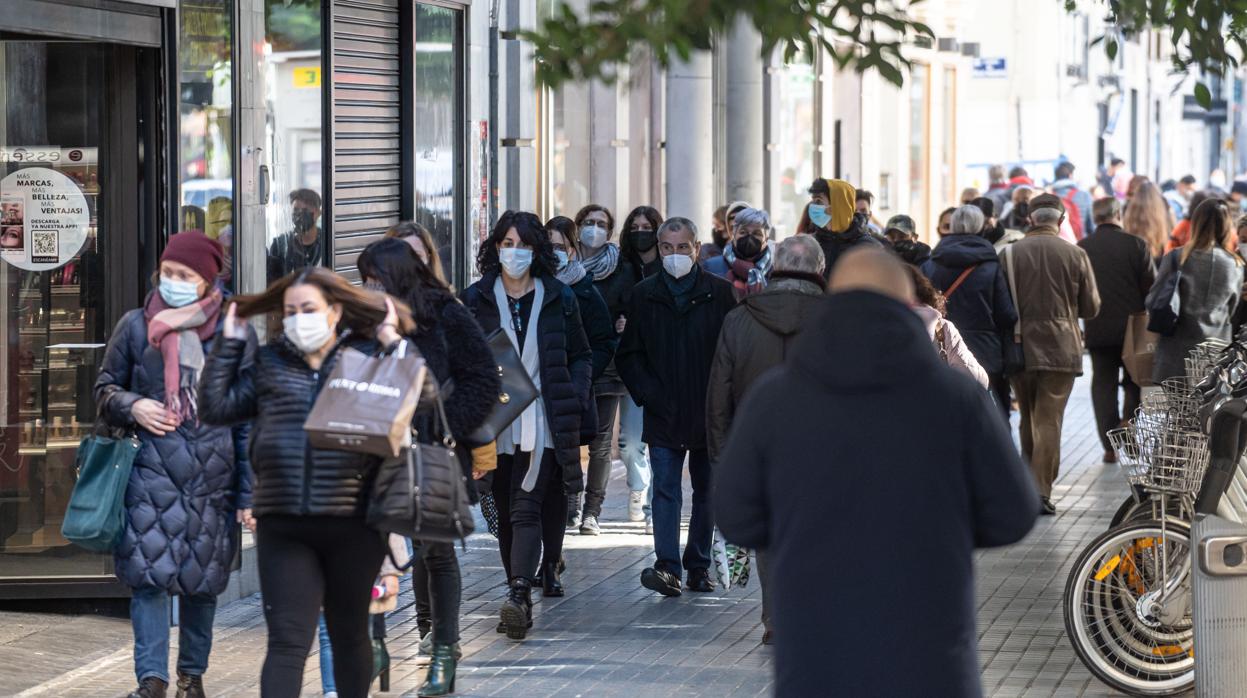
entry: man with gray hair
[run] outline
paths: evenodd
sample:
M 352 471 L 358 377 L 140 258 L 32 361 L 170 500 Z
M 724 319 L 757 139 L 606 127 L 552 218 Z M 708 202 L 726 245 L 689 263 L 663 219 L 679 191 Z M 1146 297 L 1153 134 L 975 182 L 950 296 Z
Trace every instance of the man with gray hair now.
M 1091 319 L 1100 311 L 1100 298 L 1091 264 L 1084 250 L 1059 238 L 1059 227 L 1065 218 L 1065 208 L 1060 198 L 1051 194 L 1040 194 L 1029 201 L 1030 226 L 1025 238 L 1007 248 L 1002 254 L 1005 271 L 1020 317 L 1013 339 L 1021 342 L 1024 358 L 1024 370 L 1011 378 L 1021 415 L 1020 436 L 1022 451 L 1036 480 L 1044 513 L 1052 516 L 1056 510 L 1051 498 L 1053 485 L 1059 472 L 1063 416 L 1076 376 L 1081 375 L 1083 367 L 1083 343 L 1078 318 Z
M 704 262 L 705 270 L 732 283 L 738 299 L 764 290 L 770 277 L 773 261 L 769 237 L 771 230 L 769 215 L 765 210 L 746 207 L 736 211 L 730 218 L 730 240 L 724 247 L 721 256 L 712 258 Z
M 626 326 L 616 357 L 616 367 L 633 400 L 643 409 L 643 441 L 649 446 L 652 472 L 652 514 L 656 564 L 641 573 L 642 586 L 667 596 L 680 596 L 684 571 L 689 591 L 709 592 L 714 590 L 710 575 L 713 520 L 710 508 L 711 475 L 705 417 L 710 368 L 724 318 L 736 303 L 732 285 L 697 266 L 698 245 L 696 226 L 686 218 L 670 218 L 659 227 L 657 248 L 662 260 L 662 270 L 640 282 L 631 291 L 625 307 Z M 692 485 L 692 507 L 687 544 L 681 559 L 679 547 L 682 501 L 682 479 L 686 458 Z
M 974 204 L 957 208 L 952 215 L 951 232 L 940 240 L 927 263 L 919 268 L 947 300 L 947 319 L 959 330 L 966 345 L 987 374 L 995 402 L 1007 423 L 1010 411 L 1010 389 L 1004 366 L 1003 341 L 1012 335 L 1017 316 L 995 247 L 988 239 L 980 235 L 985 219 L 982 209 Z
M 1093 202 L 1091 209 L 1096 231 L 1078 243 L 1088 256 L 1103 302 L 1099 314 L 1085 323 L 1085 340 L 1091 359 L 1092 372 L 1091 391 L 1093 407 L 1106 463 L 1116 463 L 1116 457 L 1107 438 L 1107 432 L 1119 426 L 1123 418 L 1132 415 L 1140 403 L 1141 388 L 1125 369 L 1122 358 L 1128 322 L 1131 315 L 1145 311 L 1144 301 L 1156 277 L 1155 263 L 1146 240 L 1122 230 L 1122 203 L 1115 198 L 1106 197 Z M 1124 393 L 1124 402 L 1119 402 L 1119 387 Z
M 762 373 L 782 363 L 796 337 L 808 324 L 809 319 L 824 296 L 825 284 L 823 277 L 825 258 L 820 246 L 811 236 L 801 235 L 787 239 L 775 247 L 775 262 L 770 284 L 765 291 L 745 298 L 725 319 L 714 357 L 706 402 L 707 442 L 711 464 L 717 461 L 730 432 L 734 416 L 747 390 Z M 766 585 L 767 568 L 765 551 L 758 550 L 757 557 L 763 592 L 762 620 L 764 625 L 763 644 L 771 644 L 770 605 Z

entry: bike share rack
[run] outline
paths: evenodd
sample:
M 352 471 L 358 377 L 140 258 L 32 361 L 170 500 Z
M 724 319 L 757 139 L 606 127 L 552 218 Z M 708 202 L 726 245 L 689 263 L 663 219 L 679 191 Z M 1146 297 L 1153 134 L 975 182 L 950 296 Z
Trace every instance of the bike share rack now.
M 1231 399 L 1215 411 L 1210 432 L 1210 460 L 1199 499 L 1195 503 L 1195 518 L 1192 530 L 1192 608 L 1195 691 L 1197 698 L 1216 698 L 1243 695 L 1247 686 L 1247 524 L 1247 478 L 1244 448 L 1247 444 L 1247 399 Z

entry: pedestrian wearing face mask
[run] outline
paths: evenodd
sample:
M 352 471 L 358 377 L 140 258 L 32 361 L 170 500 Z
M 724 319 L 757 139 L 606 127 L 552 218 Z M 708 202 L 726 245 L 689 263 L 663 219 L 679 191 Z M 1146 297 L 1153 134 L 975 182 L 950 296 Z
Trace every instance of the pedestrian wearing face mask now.
M 819 178 L 809 188 L 810 204 L 806 210 L 806 215 L 814 229 L 814 235 L 825 255 L 826 263 L 824 278 L 829 278 L 836 262 L 843 253 L 858 246 L 883 246 L 878 240 L 869 234 L 867 217 L 856 212 L 856 190 L 852 185 L 841 180 Z
M 318 224 L 322 204 L 320 195 L 310 189 L 296 189 L 289 194 L 291 230 L 273 241 L 268 251 L 267 262 L 267 281 L 271 283 L 298 269 L 321 265 L 324 255 L 324 244 Z
M 612 362 L 618 343 L 610 311 L 591 277 L 580 261 L 580 232 L 570 218 L 554 217 L 546 225 L 559 265 L 556 277 L 575 292 L 580 309 L 582 323 L 593 354 L 593 375 L 596 406 L 601 407 L 601 400 L 596 394 L 597 382 Z M 585 474 L 577 460 L 575 467 L 565 469 L 564 482 L 569 508 L 567 521 L 557 521 L 559 527 L 574 528 L 570 523 L 574 517 L 582 535 L 600 535 L 600 527 L 597 520 L 609 475 L 611 462 L 595 463 L 591 449 L 587 489 Z M 552 559 L 547 555 L 542 566 L 543 595 L 548 596 L 562 596 L 558 575 L 558 558 Z M 610 418 L 597 410 L 592 424 L 587 419 L 581 426 L 583 440 L 591 442 L 597 435 L 601 420 Z M 587 505 L 582 521 L 578 509 L 581 494 L 585 494 L 587 503 L 594 501 L 598 504 L 591 510 Z M 556 522 L 551 521 L 546 528 L 552 528 Z M 545 536 L 554 533 L 547 530 Z
M 664 222 L 657 233 L 664 271 L 638 284 L 632 291 L 626 314 L 628 320 L 616 359 L 621 375 L 634 400 L 644 409 L 643 439 L 650 448 L 653 477 L 653 523 L 656 564 L 641 573 L 642 586 L 667 596 L 679 596 L 684 582 L 691 591 L 708 592 L 714 589 L 709 573 L 713 523 L 709 504 L 711 478 L 706 429 L 706 398 L 710 371 L 724 317 L 736 305 L 733 285 L 703 270 L 694 262 L 698 251 L 697 230 L 691 220 L 676 217 Z M 683 465 L 687 457 L 693 491 L 688 540 L 682 559 L 679 553 Z
M 247 427 L 217 427 L 199 420 L 203 401 L 196 389 L 207 349 L 221 328 L 222 292 L 216 282 L 222 267 L 223 253 L 220 244 L 197 231 L 172 235 L 161 256 L 157 285 L 140 308 L 125 313 L 110 337 L 94 390 L 102 418 L 113 427 L 132 429 L 141 445 L 131 472 L 126 495 L 122 538 L 114 550 L 114 574 L 131 592 L 130 613 L 134 636 L 135 673 L 139 685 L 129 696 L 140 698 L 164 698 L 168 686 L 170 597 L 180 596 L 181 616 L 176 688 L 178 697 L 197 698 L 204 695 L 202 678 L 208 666 L 217 596 L 225 590 L 238 544 L 237 523 L 251 520 L 251 474 L 246 452 Z M 249 362 L 256 348 L 254 331 L 240 339 L 239 353 Z
M 322 606 L 333 650 L 336 687 L 341 698 L 365 698 L 371 679 L 373 655 L 368 629 L 370 592 L 386 552 L 386 538 L 365 524 L 364 509 L 379 458 L 355 452 L 312 447 L 303 426 L 325 380 L 345 346 L 374 355 L 417 329 L 404 304 L 356 286 L 324 267 L 311 267 L 277 281 L 261 294 L 237 298 L 226 313 L 223 329 L 207 361 L 199 387 L 201 419 L 210 424 L 253 423 L 249 447 L 256 478 L 254 497 L 259 577 L 268 632 L 267 651 L 261 675 L 261 694 L 267 698 L 294 698 L 300 694 L 305 664 Z M 284 331 L 258 350 L 253 361 L 246 352 L 247 317 L 282 313 Z
M 731 242 L 724 248 L 722 256 L 709 260 L 704 266 L 705 270 L 732 283 L 738 299 L 766 290 L 772 267 L 772 254 L 769 239 L 771 229 L 769 215 L 764 209 L 744 208 L 734 212 Z
M 579 467 L 583 420 L 592 412 L 591 385 L 593 353 L 583 328 L 576 292 L 555 278 L 559 264 L 549 237 L 540 220 L 533 213 L 508 211 L 501 216 L 489 238 L 483 242 L 476 262 L 481 279 L 465 290 L 461 298 L 487 335 L 499 329 L 506 333 L 541 395 L 497 439 L 498 462 L 491 489 L 499 515 L 499 547 L 509 586 L 508 596 L 500 608 L 500 630 L 516 641 L 524 639 L 532 625 L 531 589 L 539 571 L 543 544 L 543 521 L 558 521 L 566 516 L 567 500 L 562 487 L 565 468 Z M 547 560 L 558 561 L 556 551 L 547 551 Z

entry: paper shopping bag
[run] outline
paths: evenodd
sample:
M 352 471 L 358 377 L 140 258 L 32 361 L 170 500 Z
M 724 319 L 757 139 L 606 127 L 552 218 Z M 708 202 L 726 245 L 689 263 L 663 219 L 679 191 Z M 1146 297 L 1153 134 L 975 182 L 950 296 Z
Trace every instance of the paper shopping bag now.
M 412 420 L 423 388 L 426 371 L 424 359 L 415 353 L 407 353 L 405 341 L 392 356 L 370 356 L 350 348 L 342 349 L 304 424 L 312 445 L 321 448 L 358 452 L 395 459 L 409 439 Z
M 1134 382 L 1140 386 L 1153 385 L 1152 376 L 1155 350 L 1159 335 L 1147 329 L 1149 318 L 1147 311 L 1131 315 L 1128 319 L 1124 340 L 1122 357 L 1124 366 Z

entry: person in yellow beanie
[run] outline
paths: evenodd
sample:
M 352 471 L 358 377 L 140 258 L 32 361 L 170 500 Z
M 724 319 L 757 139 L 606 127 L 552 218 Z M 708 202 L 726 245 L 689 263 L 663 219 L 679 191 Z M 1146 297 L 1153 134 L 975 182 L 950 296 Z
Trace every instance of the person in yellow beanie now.
M 881 246 L 880 242 L 868 233 L 866 216 L 856 213 L 856 189 L 849 183 L 841 180 L 820 178 L 814 181 L 809 190 L 811 199 L 806 211 L 813 233 L 824 253 L 826 260 L 824 277 L 829 278 L 836 261 L 847 250 L 860 245 Z

